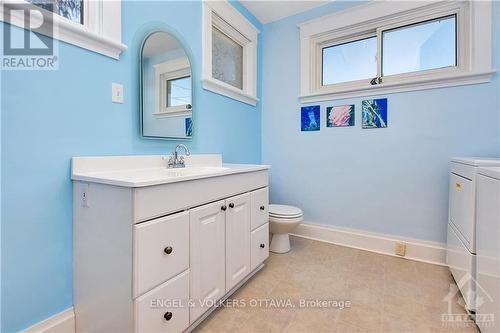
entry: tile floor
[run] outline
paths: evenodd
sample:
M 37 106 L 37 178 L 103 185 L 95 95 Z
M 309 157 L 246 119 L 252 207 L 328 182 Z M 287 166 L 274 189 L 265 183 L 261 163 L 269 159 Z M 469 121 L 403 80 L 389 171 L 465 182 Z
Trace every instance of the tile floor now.
M 454 282 L 447 268 L 309 240 L 292 237 L 292 251 L 286 254 L 271 254 L 265 267 L 232 296 L 232 306 L 221 307 L 213 313 L 197 327 L 196 332 L 458 332 L 479 332 L 472 322 L 453 326 L 443 326 L 440 314 L 448 312 L 448 303 L 443 301 Z M 342 309 L 335 308 L 332 301 L 330 307 L 301 307 L 300 299 L 315 300 L 351 301 L 351 307 Z M 462 300 L 455 296 L 452 303 L 452 314 L 466 313 L 458 303 Z M 278 299 L 282 301 L 281 306 L 277 306 Z M 262 306 L 254 306 L 259 302 Z

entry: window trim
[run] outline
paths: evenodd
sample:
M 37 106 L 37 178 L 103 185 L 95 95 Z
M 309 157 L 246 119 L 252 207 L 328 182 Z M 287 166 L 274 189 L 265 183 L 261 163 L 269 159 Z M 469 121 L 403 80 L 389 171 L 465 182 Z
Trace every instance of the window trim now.
M 191 103 L 184 105 L 165 107 L 166 103 L 165 97 L 163 93 L 167 81 L 185 77 L 192 77 L 191 66 L 188 57 L 182 57 L 176 59 L 170 60 L 154 65 L 153 64 L 155 79 L 155 103 L 156 107 L 153 115 L 158 118 L 184 116 L 192 114 L 192 107 L 187 107 L 192 105 L 193 92 L 192 91 L 192 82 L 191 85 Z
M 303 103 L 307 103 L 328 100 L 396 92 L 438 88 L 489 82 L 495 70 L 491 68 L 492 49 L 491 44 L 491 2 L 459 1 L 450 2 L 446 1 L 423 2 L 400 2 L 374 1 L 299 24 L 300 34 L 300 64 L 301 82 L 299 99 Z M 354 81 L 326 86 L 322 86 L 322 48 L 329 43 L 340 43 L 350 40 L 357 40 L 361 36 L 367 36 L 371 33 L 378 36 L 377 44 L 378 64 L 377 72 L 381 73 L 382 32 L 387 30 L 451 15 L 457 15 L 457 66 L 394 75 L 383 77 L 383 83 L 371 86 L 369 80 Z
M 230 4 L 226 1 L 203 1 L 202 52 L 203 56 L 202 69 L 202 78 L 203 88 L 216 93 L 242 102 L 250 105 L 255 106 L 259 100 L 257 97 L 257 38 L 260 31 Z M 243 90 L 216 79 L 212 77 L 212 27 L 214 26 L 243 47 L 243 66 L 242 70 Z
M 127 45 L 123 44 L 121 40 L 121 0 L 105 1 L 107 0 L 83 0 L 83 16 L 84 24 L 78 23 L 57 14 L 47 16 L 54 22 L 54 33 L 53 38 L 115 59 L 119 59 L 120 54 L 127 49 Z M 10 22 L 6 22 L 4 16 L 4 6 L 15 9 L 27 6 L 36 10 L 49 12 L 42 8 L 23 0 L 3 0 L 0 6 L 0 21 L 8 23 L 20 27 L 24 27 L 24 17 L 15 11 L 11 12 Z M 39 25 L 43 22 L 41 15 L 36 15 L 32 16 L 33 24 Z

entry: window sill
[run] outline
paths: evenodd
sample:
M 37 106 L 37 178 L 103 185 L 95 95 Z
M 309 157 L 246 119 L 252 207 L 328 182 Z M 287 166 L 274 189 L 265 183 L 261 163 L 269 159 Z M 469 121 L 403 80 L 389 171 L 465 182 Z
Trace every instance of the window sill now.
M 259 100 L 256 96 L 253 96 L 245 93 L 241 90 L 233 87 L 229 85 L 214 79 L 203 79 L 203 88 L 213 92 L 233 99 L 250 105 L 255 106 Z
M 79 23 L 73 22 L 65 18 L 58 15 L 49 15 L 48 18 L 53 22 L 55 29 L 53 38 L 107 56 L 115 59 L 119 59 L 120 54 L 128 48 L 127 45 L 113 39 L 95 33 Z M 24 18 L 21 12 L 17 11 L 11 11 L 10 24 L 24 28 Z M 30 24 L 33 26 L 40 26 L 44 18 L 40 15 L 32 15 Z M 0 18 L 4 22 L 4 6 L 10 6 L 16 8 L 16 2 L 9 1 L 0 7 Z M 26 2 L 19 2 L 19 4 L 26 4 Z M 40 33 L 45 34 L 41 30 Z
M 54 18 L 59 29 L 58 34 L 59 35 L 54 37 L 60 40 L 77 46 L 115 59 L 119 59 L 120 54 L 128 48 L 126 44 L 99 35 L 78 24 L 74 23 L 62 18 L 55 16 Z
M 374 85 L 364 84 L 342 89 L 327 89 L 309 94 L 299 96 L 300 103 L 308 103 L 335 100 L 348 98 L 363 97 L 374 95 L 386 94 L 402 92 L 424 90 L 441 88 L 477 84 L 486 83 L 490 82 L 492 77 L 496 70 L 491 70 L 483 72 L 462 73 L 444 76 L 437 78 L 426 78 L 414 79 L 410 81 L 390 82 Z
M 60 40 L 77 46 L 115 59 L 119 59 L 120 54 L 128 48 L 125 44 L 99 35 L 88 30 L 84 27 L 56 16 L 54 18 L 58 25 L 58 36 L 54 37 Z
M 166 112 L 156 112 L 152 114 L 157 118 L 169 118 L 173 117 L 190 116 L 192 115 L 192 110 L 187 110 L 183 109 L 185 110 L 174 111 Z

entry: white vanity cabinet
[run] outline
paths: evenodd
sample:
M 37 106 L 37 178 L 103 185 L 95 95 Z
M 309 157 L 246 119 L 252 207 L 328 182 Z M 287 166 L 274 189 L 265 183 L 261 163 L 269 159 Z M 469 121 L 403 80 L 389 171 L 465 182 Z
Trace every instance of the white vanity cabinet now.
M 154 176 L 148 178 L 140 161 L 132 161 L 138 168 L 130 172 L 106 170 L 113 166 L 122 165 L 126 158 L 116 160 L 112 157 L 98 163 L 90 158 L 77 158 L 72 164 L 74 227 L 74 307 L 77 332 L 179 332 L 191 330 L 209 314 L 216 304 L 232 293 L 263 266 L 263 262 L 268 256 L 268 221 L 266 217 L 268 204 L 268 166 L 238 166 L 220 167 L 215 175 L 192 176 L 193 170 L 180 171 L 172 178 L 165 169 L 150 170 Z M 191 173 L 187 178 L 178 178 L 182 172 Z

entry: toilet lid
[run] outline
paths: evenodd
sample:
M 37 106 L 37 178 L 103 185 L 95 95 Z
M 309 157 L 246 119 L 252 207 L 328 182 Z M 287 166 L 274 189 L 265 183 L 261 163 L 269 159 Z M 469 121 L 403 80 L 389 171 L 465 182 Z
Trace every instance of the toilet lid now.
M 269 206 L 269 215 L 273 217 L 280 217 L 293 218 L 302 216 L 302 210 L 298 208 L 293 206 L 283 205 L 272 204 L 270 205 Z

